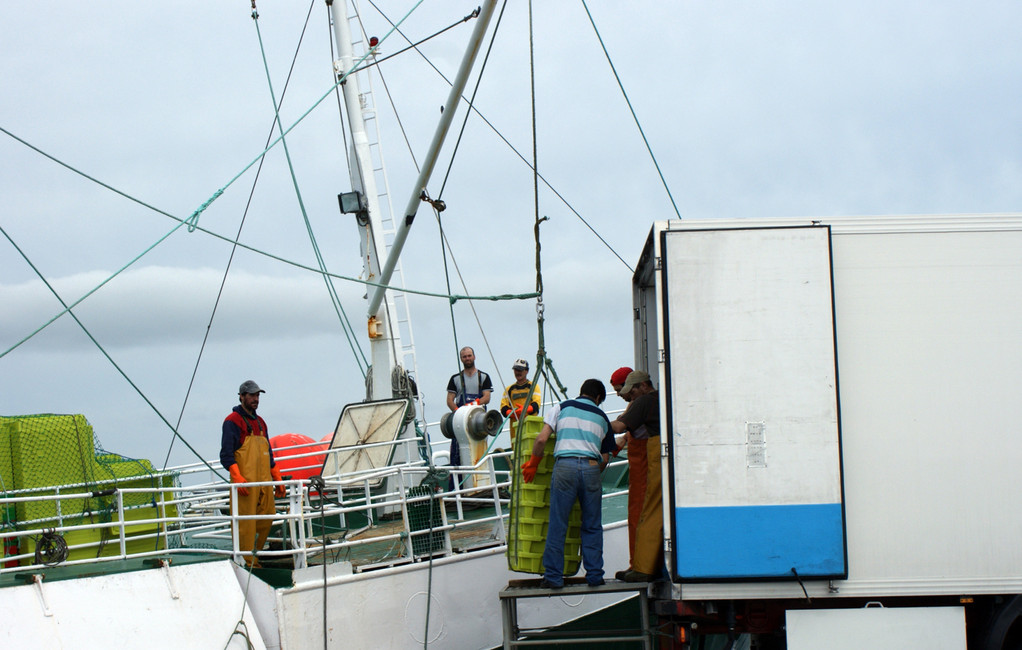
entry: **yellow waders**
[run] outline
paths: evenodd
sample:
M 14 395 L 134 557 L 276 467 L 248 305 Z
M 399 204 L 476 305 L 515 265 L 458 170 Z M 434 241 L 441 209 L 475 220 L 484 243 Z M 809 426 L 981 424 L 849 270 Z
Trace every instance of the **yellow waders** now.
M 264 436 L 248 435 L 242 445 L 235 453 L 235 460 L 242 475 L 249 482 L 272 481 L 268 439 Z M 248 495 L 236 494 L 238 515 L 271 515 L 275 513 L 273 486 L 261 486 L 248 488 Z M 242 552 L 260 551 L 264 545 L 272 523 L 270 519 L 263 520 L 237 520 L 239 548 Z M 245 560 L 250 566 L 259 567 L 259 562 L 253 556 L 245 556 Z

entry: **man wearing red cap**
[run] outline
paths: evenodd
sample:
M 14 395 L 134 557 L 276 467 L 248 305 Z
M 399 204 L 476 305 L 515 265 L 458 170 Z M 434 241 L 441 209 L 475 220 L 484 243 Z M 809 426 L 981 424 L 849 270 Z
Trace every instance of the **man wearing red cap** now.
M 647 582 L 655 579 L 660 572 L 663 564 L 663 530 L 659 406 L 659 395 L 646 372 L 641 370 L 629 373 L 618 394 L 630 401 L 628 408 L 610 425 L 614 433 L 628 432 L 632 437 L 643 438 L 646 445 L 646 461 L 647 467 L 645 489 L 642 508 L 636 528 L 635 545 L 631 558 L 631 569 L 615 573 L 615 578 L 629 582 Z
M 629 569 L 632 569 L 635 552 L 636 532 L 645 497 L 647 473 L 647 442 L 645 438 L 640 439 L 625 431 L 629 474 L 628 509 Z M 628 376 L 633 370 L 629 367 L 621 367 L 613 372 L 609 382 L 617 394 L 630 403 L 630 394 L 622 395 L 621 390 Z

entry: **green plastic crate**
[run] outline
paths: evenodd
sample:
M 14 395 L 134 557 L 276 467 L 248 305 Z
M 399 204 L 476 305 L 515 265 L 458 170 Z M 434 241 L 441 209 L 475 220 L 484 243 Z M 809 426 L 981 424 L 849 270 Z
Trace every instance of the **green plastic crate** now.
M 97 453 L 93 429 L 83 415 L 43 415 L 0 416 L 0 470 L 6 489 L 14 491 L 40 489 L 40 494 L 56 494 L 55 486 L 84 485 L 89 487 L 68 488 L 72 492 L 104 491 L 113 488 L 142 488 L 151 491 L 125 496 L 125 534 L 128 553 L 163 548 L 163 538 L 138 539 L 159 532 L 156 524 L 134 524 L 130 522 L 178 514 L 175 506 L 159 507 L 161 493 L 165 488 L 169 499 L 175 482 L 172 476 L 154 477 L 155 470 L 149 461 L 129 459 L 115 454 Z M 88 498 L 67 498 L 59 501 L 59 512 L 64 526 L 109 522 L 117 518 L 115 497 L 107 495 L 95 495 Z M 71 550 L 68 560 L 120 554 L 119 529 L 96 529 L 69 532 L 65 539 L 69 546 L 92 543 L 98 545 L 88 548 Z M 16 506 L 15 526 L 33 528 L 57 526 L 58 505 L 56 501 L 21 502 Z M 23 540 L 21 552 L 35 552 L 35 540 Z
M 555 434 L 548 440 L 543 458 L 532 483 L 526 483 L 522 480 L 520 466 L 530 458 L 533 445 L 544 423 L 541 416 L 526 416 L 525 428 L 515 445 L 512 464 L 512 483 L 507 552 L 508 566 L 512 571 L 542 575 L 544 571 L 542 561 L 549 519 L 549 499 L 550 483 L 554 459 L 552 454 L 555 442 Z M 580 508 L 577 503 L 570 514 L 564 549 L 564 576 L 574 576 L 581 566 L 581 519 Z

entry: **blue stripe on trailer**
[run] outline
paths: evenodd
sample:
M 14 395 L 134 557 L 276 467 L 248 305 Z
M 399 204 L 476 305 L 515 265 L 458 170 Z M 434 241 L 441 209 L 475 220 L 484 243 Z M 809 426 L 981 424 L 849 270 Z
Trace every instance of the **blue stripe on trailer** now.
M 841 503 L 830 504 L 703 507 L 678 507 L 675 512 L 676 533 L 675 548 L 678 575 L 682 580 L 794 578 L 791 569 L 795 568 L 800 577 L 836 577 L 846 574 Z

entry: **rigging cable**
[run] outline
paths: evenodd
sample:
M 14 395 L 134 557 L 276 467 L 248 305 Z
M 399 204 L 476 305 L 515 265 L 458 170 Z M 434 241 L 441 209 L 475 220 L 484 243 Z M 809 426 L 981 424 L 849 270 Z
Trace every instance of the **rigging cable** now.
M 406 131 L 397 110 L 382 70 L 379 64 L 413 49 L 432 66 L 428 59 L 426 59 L 418 49 L 419 46 L 478 16 L 478 10 L 453 23 L 416 42 L 412 42 L 400 29 L 395 29 L 410 45 L 384 57 L 374 58 L 373 62 L 362 67 L 354 69 L 353 72 L 359 72 L 372 67 L 376 67 L 392 110 L 394 114 L 410 157 L 417 172 L 421 170 L 416 159 Z M 397 26 L 370 0 L 368 1 L 391 26 Z M 367 36 L 359 11 L 357 15 L 363 36 Z M 439 75 L 447 81 L 443 74 Z
M 350 117 L 343 108 L 339 86 L 334 86 L 334 92 L 341 124 L 345 124 L 345 117 L 348 117 L 347 124 L 353 135 L 353 142 L 349 152 L 346 129 L 341 129 L 345 152 L 351 155 L 347 156 L 349 176 L 358 176 L 357 186 L 363 193 L 370 184 L 365 177 L 354 140 L 354 129 Z M 397 349 L 394 321 L 400 318 L 397 313 L 394 298 L 396 292 L 392 292 L 383 304 L 384 318 L 388 331 L 387 341 L 390 345 L 390 352 L 395 360 L 403 360 L 402 351 Z M 372 96 L 371 83 L 365 91 L 359 89 L 361 120 L 362 120 L 361 131 L 366 138 L 365 146 L 371 153 L 373 144 L 369 140 L 365 122 L 365 102 Z M 365 243 L 366 247 L 377 245 L 372 220 L 358 218 L 359 229 L 365 228 Z M 374 61 L 369 65 L 354 70 L 347 76 L 352 77 L 355 86 L 359 84 L 357 73 L 375 65 L 376 45 L 365 50 L 364 60 L 368 57 L 373 57 Z M 367 361 L 363 375 L 367 398 L 371 396 L 374 382 L 371 364 Z M 353 50 L 354 40 L 351 34 L 347 0 L 342 0 L 345 5 L 343 20 L 348 23 L 342 33 L 348 34 L 349 45 Z M 389 189 L 386 185 L 386 179 L 384 174 L 384 192 L 387 198 L 388 216 L 393 224 L 393 207 L 390 202 Z M 337 26 L 333 23 L 332 0 L 326 3 L 328 28 Z M 331 58 L 336 68 L 338 61 L 333 38 L 329 38 Z M 378 170 L 383 171 L 383 150 L 377 146 L 377 153 L 380 157 Z M 362 271 L 368 278 L 373 276 L 372 270 L 367 263 Z M 396 376 L 392 373 L 391 377 L 392 393 L 396 394 L 398 388 L 395 384 Z M 385 234 L 381 234 L 380 238 L 385 248 L 387 247 Z M 356 16 L 358 16 L 357 3 L 353 1 L 352 6 Z M 406 388 L 405 382 L 407 375 L 402 374 L 402 388 Z M 380 199 L 380 189 L 376 188 L 377 199 Z M 382 216 L 377 215 L 378 221 L 382 224 Z M 403 273 L 398 276 L 403 285 Z M 371 164 L 375 168 L 377 164 L 374 160 Z M 352 177 L 353 187 L 357 185 Z M 372 160 L 372 153 L 368 154 Z M 383 207 L 377 202 L 378 207 Z M 368 251 L 364 251 L 367 257 Z
M 152 209 L 179 222 L 178 224 L 145 250 L 80 297 L 23 338 L 0 353 L 0 359 L 28 341 L 89 297 L 156 247 L 183 225 L 188 224 L 186 220 L 157 209 Z M 456 302 L 460 300 L 481 301 L 529 300 L 536 297 L 536 293 L 476 295 L 442 293 L 403 288 L 344 275 L 328 272 L 329 277 L 371 287 L 381 287 L 385 289 L 393 289 L 420 296 L 438 298 Z M 205 234 L 237 246 L 253 253 L 296 268 L 316 273 L 323 273 L 317 269 L 237 241 L 197 225 L 196 230 Z M 41 151 L 13 135 L 16 139 L 71 170 L 93 180 L 75 169 Z M 138 203 L 151 207 L 98 181 L 96 182 Z M 18 249 L 12 238 L 0 227 L 0 232 Z M 22 256 L 31 265 L 31 261 L 19 250 Z M 0 132 L 11 134 L 0 126 Z
M 177 221 L 179 223 L 144 251 L 127 263 L 90 291 L 31 333 L 0 354 L 1 358 L 37 334 L 138 260 L 165 240 L 183 225 L 187 225 L 189 233 L 198 230 L 226 241 L 232 241 L 228 238 L 198 226 L 198 218 L 203 211 L 219 197 L 271 149 L 296 127 L 336 89 L 360 65 L 369 57 L 368 52 L 355 62 L 350 70 L 337 77 L 330 89 L 316 100 L 304 113 L 261 152 L 204 202 L 186 219 L 182 219 L 148 204 L 94 178 L 54 157 L 15 135 L 1 126 L 1 132 L 75 173 L 143 206 Z M 232 242 L 238 245 L 282 262 L 319 273 L 323 273 L 322 269 L 314 269 L 279 257 L 237 242 Z M 379 40 L 381 45 L 406 20 L 424 0 L 419 0 L 392 29 Z M 388 286 L 359 279 L 327 273 L 329 277 L 339 278 L 361 283 L 370 286 Z M 488 299 L 507 299 L 507 296 L 501 297 L 497 296 Z M 418 292 L 424 295 L 441 296 L 425 292 Z
M 179 428 L 198 372 L 199 367 L 224 290 L 229 272 L 233 264 L 234 257 L 238 247 L 238 243 L 258 184 L 265 159 L 265 155 L 260 161 L 255 173 L 253 181 L 224 272 L 196 360 L 193 370 L 181 407 L 176 424 L 175 429 Z M 294 69 L 315 0 L 312 0 L 306 19 L 288 74 L 281 97 L 282 102 L 289 86 Z M 173 449 L 174 439 L 172 439 L 162 468 L 166 469 Z M 275 127 L 272 122 L 264 147 L 269 144 Z M 349 330 L 344 330 L 347 338 Z M 341 328 L 344 329 L 344 321 Z M 348 329 L 352 329 L 349 323 Z
M 258 20 L 258 13 L 253 9 L 253 24 L 255 25 L 269 90 L 274 109 L 275 120 L 277 127 L 281 132 L 281 141 L 296 196 L 317 262 L 332 302 L 343 329 L 347 318 L 335 289 L 327 273 L 326 266 L 312 229 L 297 180 L 289 149 L 284 135 L 283 126 L 280 120 L 278 103 L 274 91 Z M 365 358 L 363 353 L 361 361 L 356 357 L 360 370 L 365 378 L 365 369 L 363 365 Z M 348 332 L 345 328 L 345 335 L 348 336 Z M 350 345 L 353 339 L 349 338 Z
M 616 70 L 593 18 L 590 12 L 585 0 L 581 0 L 582 5 L 592 25 L 597 38 L 609 64 L 620 89 L 651 158 L 674 210 L 679 219 L 682 218 L 662 172 L 631 103 Z
M 467 108 L 464 119 L 441 186 L 440 194 L 435 200 L 431 199 L 424 193 L 424 200 L 433 207 L 440 234 L 445 274 L 446 286 L 449 294 L 451 289 L 449 270 L 447 264 L 447 253 L 449 252 L 457 275 L 463 289 L 467 292 L 467 286 L 458 266 L 452 249 L 443 229 L 440 213 L 442 209 L 442 194 L 444 190 L 452 168 L 455 156 L 474 104 L 474 100 L 493 47 L 507 4 L 505 0 L 499 14 L 471 96 L 465 99 Z M 474 304 L 470 301 L 469 306 L 478 327 L 488 354 L 491 359 L 495 358 Z M 455 366 L 460 368 L 460 349 L 457 339 L 457 333 L 453 308 L 453 299 L 450 303 L 450 312 L 455 346 L 459 364 Z M 499 384 L 504 385 L 504 381 L 499 368 L 499 364 L 495 364 Z
M 234 245 L 297 268 L 304 269 L 334 278 L 370 286 L 391 288 L 387 285 L 341 275 L 309 267 L 242 243 L 209 230 L 198 225 L 198 217 L 205 209 L 257 162 L 292 130 L 336 88 L 352 72 L 349 71 L 340 77 L 327 93 L 321 97 L 276 139 L 264 148 L 262 152 L 219 189 L 187 218 L 183 219 L 147 203 L 95 178 L 47 153 L 2 127 L 0 131 L 15 140 L 65 168 L 129 200 L 177 222 L 172 228 L 148 247 L 72 303 L 68 304 L 63 300 L 8 234 L 0 227 L 0 232 L 5 236 L 61 303 L 64 309 L 0 354 L 1 359 L 67 313 L 71 314 L 97 347 L 154 412 L 183 444 L 215 474 L 220 475 L 187 441 L 114 361 L 101 345 L 84 327 L 71 310 L 162 243 L 183 226 L 187 226 L 190 232 L 199 231 Z M 407 293 L 435 297 L 443 297 L 453 302 L 461 299 L 474 300 L 499 300 L 532 299 L 534 294 L 511 294 L 478 296 L 442 294 L 398 288 Z M 409 16 L 410 12 L 381 39 L 381 43 Z M 355 64 L 356 68 L 367 57 L 363 57 Z
M 220 475 L 199 453 L 195 448 L 191 446 L 169 422 L 159 410 L 128 376 L 96 339 L 71 309 L 115 276 L 112 276 L 70 306 L 63 299 L 7 233 L 0 225 L 0 231 L 21 255 L 50 291 L 66 309 L 49 321 L 43 328 L 64 313 L 68 313 L 100 351 L 128 383 L 151 408 L 154 412 L 171 430 L 203 464 L 218 476 Z M 4 353 L 9 352 L 42 329 L 40 328 Z M 183 221 L 159 241 L 164 239 L 182 225 Z M 135 260 L 142 256 L 140 254 Z
M 538 173 L 526 157 L 503 135 L 499 129 L 482 114 L 476 106 L 470 105 L 467 110 L 474 112 L 493 132 L 515 154 L 564 205 L 574 215 L 585 225 L 614 256 L 632 272 L 635 272 L 631 266 L 606 240 L 568 201 L 543 175 Z M 449 85 L 454 85 L 416 46 L 418 44 L 412 44 L 416 51 L 431 68 Z M 373 0 L 368 0 L 372 5 L 389 24 L 395 27 L 397 33 L 408 42 L 412 43 L 411 39 L 395 25 L 384 12 L 377 7 Z

